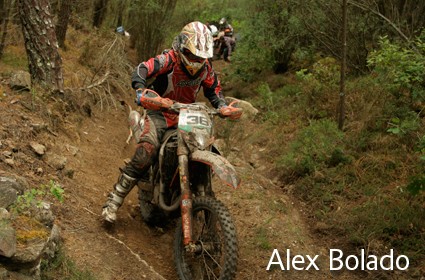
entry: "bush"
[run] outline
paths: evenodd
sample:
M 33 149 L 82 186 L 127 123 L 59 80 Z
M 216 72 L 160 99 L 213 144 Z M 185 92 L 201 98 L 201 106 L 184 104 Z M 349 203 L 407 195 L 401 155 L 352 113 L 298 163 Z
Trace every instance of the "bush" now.
M 60 184 L 53 180 L 49 180 L 48 184 L 43 184 L 38 188 L 34 188 L 27 190 L 21 195 L 18 196 L 16 202 L 10 207 L 14 212 L 18 214 L 27 215 L 31 216 L 31 212 L 34 207 L 38 208 L 42 206 L 44 201 L 58 201 L 62 203 L 64 199 L 64 191 Z
M 398 97 L 408 96 L 411 102 L 425 101 L 425 92 L 424 88 L 425 82 L 425 43 L 423 43 L 421 38 L 418 38 L 413 47 L 415 50 L 405 48 L 397 44 L 391 42 L 384 36 L 380 41 L 380 50 L 377 50 L 370 53 L 368 60 L 368 64 L 373 67 L 376 73 L 384 86 L 385 86 Z M 425 33 L 421 36 L 425 38 Z
M 337 127 L 336 123 L 328 119 L 313 120 L 309 126 L 301 130 L 297 136 L 289 146 L 288 150 L 286 152 L 278 161 L 278 165 L 284 168 L 291 174 L 295 174 L 299 176 L 304 176 L 324 167 L 337 165 L 348 160 L 348 158 L 343 154 L 342 140 L 344 135 Z

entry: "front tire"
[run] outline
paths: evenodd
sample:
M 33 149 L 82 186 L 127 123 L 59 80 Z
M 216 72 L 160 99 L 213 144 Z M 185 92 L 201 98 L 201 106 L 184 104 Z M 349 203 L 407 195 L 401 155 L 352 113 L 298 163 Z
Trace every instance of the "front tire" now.
M 186 251 L 183 244 L 183 236 L 181 218 L 177 228 L 174 243 L 174 254 L 176 269 L 181 280 L 191 280 L 214 279 L 229 280 L 234 279 L 236 273 L 238 256 L 238 250 L 236 230 L 229 212 L 223 203 L 211 197 L 198 197 L 193 200 L 192 217 L 192 236 L 194 244 L 202 247 L 201 252 L 191 253 Z

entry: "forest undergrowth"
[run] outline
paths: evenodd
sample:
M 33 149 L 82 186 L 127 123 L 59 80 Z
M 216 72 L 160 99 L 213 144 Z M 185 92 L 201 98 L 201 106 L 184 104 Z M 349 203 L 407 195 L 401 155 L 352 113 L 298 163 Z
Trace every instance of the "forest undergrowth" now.
M 280 179 L 282 192 L 289 194 L 308 210 L 305 216 L 311 226 L 312 233 L 328 241 L 336 248 L 343 248 L 347 254 L 358 254 L 363 248 L 370 254 L 381 256 L 393 249 L 397 253 L 409 256 L 411 278 L 425 276 L 425 103 L 423 97 L 412 98 L 405 86 L 394 86 L 389 79 L 385 85 L 379 72 L 360 77 L 349 77 L 346 87 L 346 115 L 344 129 L 338 129 L 336 114 L 339 97 L 339 65 L 332 59 L 324 58 L 311 67 L 283 75 L 263 75 L 263 80 L 246 86 L 235 78 L 230 69 L 226 77 L 233 82 L 232 88 L 236 97 L 250 100 L 260 111 L 257 128 L 247 141 L 262 143 L 264 150 L 262 157 L 276 163 L 270 173 Z M 386 55 L 384 50 L 378 55 Z
M 267 172 L 270 178 L 276 178 L 282 192 L 292 197 L 298 206 L 305 209 L 304 214 L 312 234 L 347 253 L 358 254 L 361 249 L 366 249 L 370 254 L 385 255 L 391 247 L 399 253 L 407 255 L 411 261 L 409 275 L 419 278 L 425 274 L 425 197 L 423 192 L 425 181 L 425 132 L 424 103 L 419 100 L 410 103 L 408 94 L 395 94 L 383 86 L 377 77 L 371 76 L 353 78 L 347 83 L 345 128 L 338 130 L 335 119 L 338 97 L 338 68 L 334 61 L 325 60 L 308 71 L 294 71 L 283 75 L 263 74 L 263 81 L 243 82 L 230 65 L 220 73 L 225 91 L 235 97 L 249 101 L 260 111 L 255 121 L 255 128 L 244 141 L 262 146 L 260 157 L 262 161 L 275 164 Z M 110 36 L 106 39 L 99 37 L 89 39 L 71 29 L 69 36 L 73 43 L 63 55 L 67 87 L 78 94 L 89 94 L 104 106 L 110 106 L 108 96 L 114 91 L 129 92 L 127 74 L 135 61 L 130 62 L 119 58 L 125 56 L 132 58 L 134 54 L 126 48 L 120 38 Z M 22 68 L 25 62 L 23 49 L 12 44 L 7 50 L 2 61 L 2 75 L 7 75 Z M 70 103 L 67 110 L 78 109 L 90 116 L 89 105 Z

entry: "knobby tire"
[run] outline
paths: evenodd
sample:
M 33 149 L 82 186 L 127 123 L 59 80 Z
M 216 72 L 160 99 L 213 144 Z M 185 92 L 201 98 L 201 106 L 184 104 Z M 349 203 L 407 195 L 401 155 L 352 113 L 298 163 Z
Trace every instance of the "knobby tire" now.
M 238 250 L 236 230 L 229 212 L 225 205 L 219 201 L 211 197 L 196 197 L 193 202 L 192 216 L 193 232 L 193 240 L 195 244 L 202 244 L 204 249 L 199 253 L 192 253 L 186 252 L 183 243 L 182 224 L 180 219 L 176 230 L 174 244 L 174 255 L 175 263 L 179 278 L 182 280 L 193 280 L 212 279 L 229 280 L 234 279 L 236 273 L 238 256 Z

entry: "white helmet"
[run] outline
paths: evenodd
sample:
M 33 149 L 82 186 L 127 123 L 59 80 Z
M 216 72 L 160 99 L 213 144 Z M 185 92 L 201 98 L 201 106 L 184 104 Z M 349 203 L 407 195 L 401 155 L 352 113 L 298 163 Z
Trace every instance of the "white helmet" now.
M 181 32 L 178 36 L 173 45 L 174 50 L 175 50 L 179 53 L 182 63 L 184 67 L 191 76 L 195 76 L 203 67 L 207 59 L 213 57 L 213 39 L 210 31 L 207 26 L 198 21 L 194 21 L 184 26 Z
M 210 29 L 213 37 L 216 37 L 218 34 L 218 28 L 214 25 L 210 25 Z

